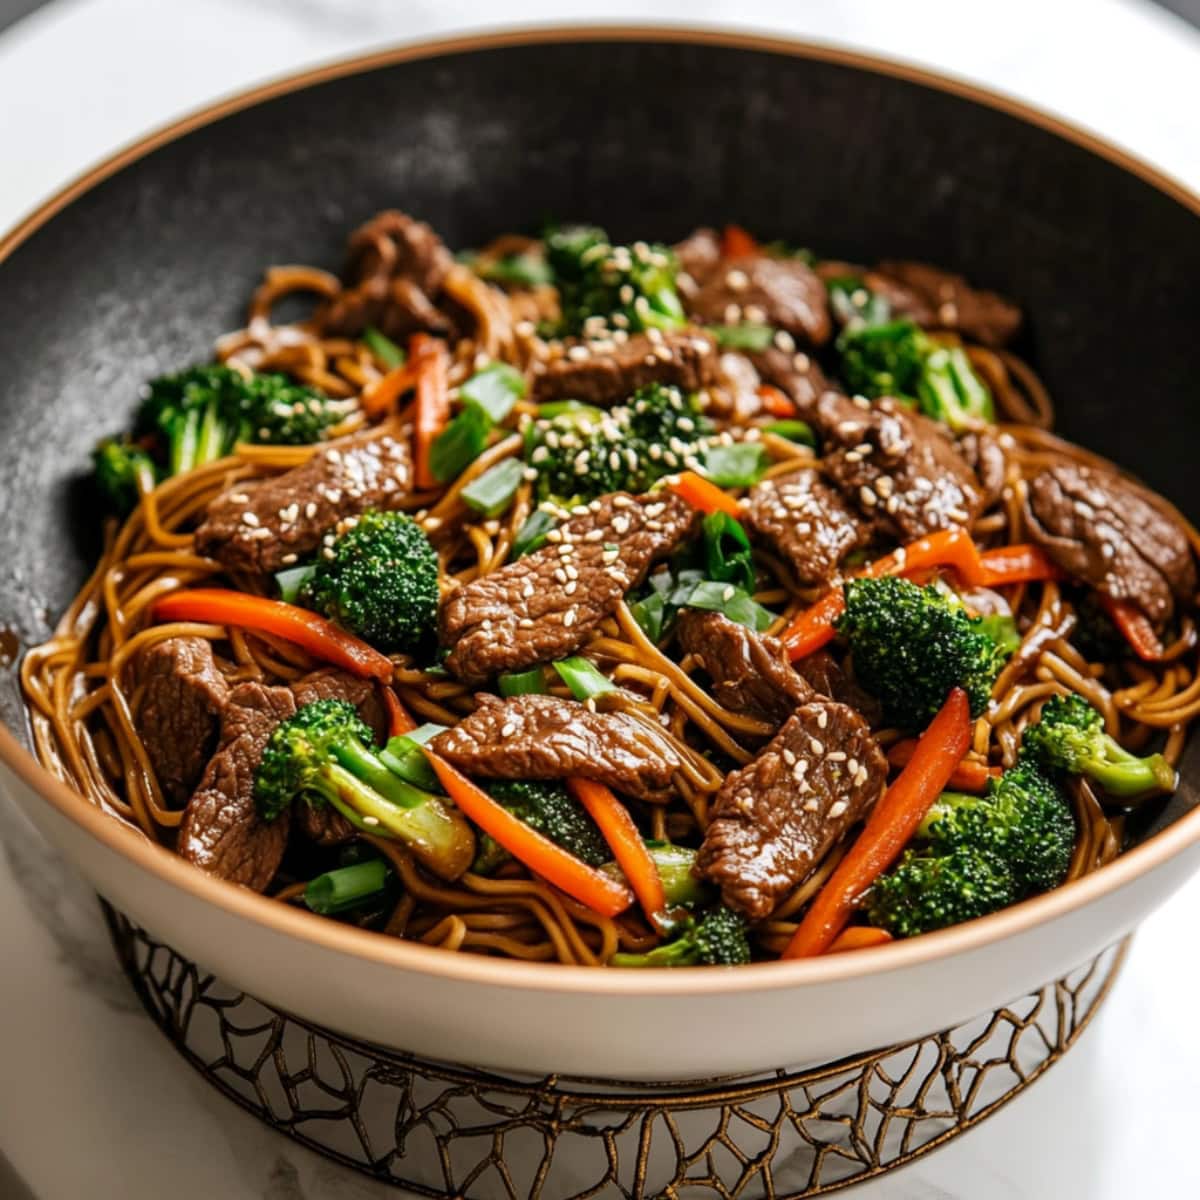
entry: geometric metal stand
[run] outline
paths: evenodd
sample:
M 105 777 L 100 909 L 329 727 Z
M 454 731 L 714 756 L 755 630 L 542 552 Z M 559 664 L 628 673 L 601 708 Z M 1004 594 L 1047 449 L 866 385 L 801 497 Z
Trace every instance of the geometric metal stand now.
M 1031 1084 L 1073 1045 L 1105 997 L 1125 957 L 1126 941 L 1041 991 L 956 1028 L 918 1041 L 799 1070 L 779 1070 L 752 1077 L 667 1084 L 619 1083 L 563 1077 L 519 1078 L 434 1062 L 369 1045 L 307 1023 L 229 988 L 105 906 L 114 946 L 147 1011 L 189 1063 L 213 1085 L 269 1125 L 310 1148 L 373 1177 L 425 1196 L 466 1200 L 582 1200 L 587 1197 L 633 1200 L 803 1200 L 880 1176 L 936 1148 L 975 1125 Z

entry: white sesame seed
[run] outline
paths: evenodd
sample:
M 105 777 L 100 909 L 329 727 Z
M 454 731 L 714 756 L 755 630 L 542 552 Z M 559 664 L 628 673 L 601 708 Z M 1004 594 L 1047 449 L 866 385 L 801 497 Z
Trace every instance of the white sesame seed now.
M 785 353 L 792 353 L 795 349 L 795 343 L 791 334 L 784 330 L 778 330 L 774 335 L 773 341 L 775 346 L 781 351 Z
M 247 510 L 242 513 L 241 521 L 248 526 L 254 527 L 260 524 L 259 518 L 254 512 Z
M 516 725 L 512 722 L 507 722 L 501 727 L 500 734 L 504 738 L 512 737 L 516 731 Z
M 563 620 L 563 625 L 569 628 L 575 624 L 577 614 L 575 608 L 570 608 L 565 614 Z
M 790 748 L 785 747 L 781 753 L 785 763 L 789 766 L 795 765 L 796 760 L 796 756 Z
M 568 595 L 573 595 L 576 591 L 578 587 L 578 584 L 576 580 L 570 580 L 565 585 L 564 592 Z
M 847 802 L 843 800 L 839 800 L 829 807 L 828 814 L 828 818 L 837 818 L 844 814 L 848 808 Z
M 827 728 L 828 722 L 828 711 L 823 707 L 819 712 L 817 718 L 817 724 L 819 728 L 823 730 Z
M 363 824 L 371 827 L 378 826 L 380 822 L 379 818 L 371 815 L 367 815 L 362 817 Z
M 831 751 L 825 755 L 827 761 L 832 762 L 842 762 L 846 760 L 847 756 L 844 751 Z
M 815 812 L 819 811 L 819 802 L 815 797 L 805 802 L 804 806 L 804 810 L 810 812 Z
M 878 497 L 871 487 L 865 484 L 860 487 L 859 494 L 861 502 L 867 507 L 874 507 L 878 502 Z

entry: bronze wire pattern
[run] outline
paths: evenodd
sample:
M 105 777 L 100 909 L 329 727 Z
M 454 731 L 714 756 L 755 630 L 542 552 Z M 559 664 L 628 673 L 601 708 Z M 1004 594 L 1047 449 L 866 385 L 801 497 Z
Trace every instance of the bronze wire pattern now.
M 427 1060 L 362 1043 L 273 1008 L 221 983 L 104 904 L 104 911 L 120 961 L 150 1016 L 188 1062 L 214 1086 L 267 1124 L 322 1155 L 416 1195 L 457 1200 L 585 1200 L 592 1197 L 631 1200 L 804 1200 L 882 1175 L 925 1154 L 977 1124 L 1029 1086 L 1074 1044 L 1108 993 L 1126 957 L 1128 939 L 1039 991 L 947 1032 L 821 1065 L 744 1077 L 660 1084 L 628 1083 L 554 1075 L 522 1079 Z

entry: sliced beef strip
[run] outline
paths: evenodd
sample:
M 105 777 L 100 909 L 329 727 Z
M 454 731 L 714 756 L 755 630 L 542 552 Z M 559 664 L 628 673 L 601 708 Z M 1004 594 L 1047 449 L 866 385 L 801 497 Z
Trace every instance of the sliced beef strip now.
M 871 525 L 831 487 L 823 481 L 815 468 L 803 466 L 795 470 L 763 480 L 750 490 L 743 505 L 743 522 L 753 538 L 763 543 L 790 565 L 801 583 L 814 584 L 827 581 L 836 573 L 840 563 L 849 552 L 867 544 L 871 538 Z
M 504 700 L 481 694 L 479 707 L 459 724 L 432 739 L 432 750 L 467 774 L 487 778 L 516 779 L 563 779 L 574 776 L 595 780 L 629 796 L 657 803 L 669 797 L 673 773 L 682 765 L 674 745 L 653 722 L 621 712 L 596 713 L 577 702 L 546 695 L 523 695 Z
M 886 397 L 870 405 L 829 391 L 816 405 L 814 420 L 827 440 L 821 468 L 851 502 L 884 533 L 906 542 L 949 527 L 968 524 L 981 512 L 985 496 L 975 475 L 944 427 Z
M 181 856 L 212 875 L 262 892 L 277 872 L 287 843 L 291 815 L 286 812 L 270 823 L 259 818 L 253 798 L 254 774 L 275 725 L 293 715 L 297 704 L 290 688 L 269 687 L 256 682 L 245 682 L 232 689 L 222 715 L 220 742 L 184 812 L 176 848 Z
M 775 737 L 751 763 L 729 775 L 714 801 L 713 815 L 697 858 L 697 872 L 719 886 L 725 903 L 755 920 L 764 919 L 814 868 L 838 840 L 876 801 L 886 781 L 887 761 L 861 715 L 844 705 L 818 700 L 798 708 Z
M 669 553 L 695 529 L 698 514 L 685 502 L 668 492 L 637 497 L 616 493 L 591 502 L 586 511 L 565 522 L 543 548 L 451 592 L 442 603 L 439 620 L 442 644 L 452 646 L 445 665 L 460 679 L 477 686 L 496 673 L 517 670 L 568 655 L 584 644 L 598 624 L 613 611 L 621 597 L 644 579 L 651 564 Z
M 760 254 L 722 259 L 701 278 L 696 278 L 696 290 L 683 292 L 684 306 L 690 318 L 703 325 L 763 324 L 782 330 L 811 346 L 821 346 L 829 340 L 832 330 L 825 286 L 812 268 L 798 258 L 774 258 Z
M 983 506 L 987 508 L 1001 498 L 1005 484 L 1007 469 L 1007 457 L 999 438 L 988 432 L 969 432 L 958 440 L 958 447 L 963 457 L 976 473 L 983 495 Z
M 214 659 L 210 641 L 196 637 L 173 637 L 153 644 L 140 657 L 139 676 L 144 691 L 137 717 L 138 730 L 165 796 L 180 805 L 190 796 L 216 744 L 221 711 L 230 690 Z
M 814 699 L 813 688 L 789 665 L 784 647 L 777 639 L 756 633 L 719 613 L 685 608 L 680 614 L 677 627 L 680 646 L 684 653 L 695 656 L 711 680 L 712 695 L 726 708 L 779 726 L 797 707 Z
M 453 262 L 451 254 L 430 226 L 396 210 L 387 210 L 376 215 L 352 234 L 349 243 L 350 258 L 345 275 L 347 286 L 317 313 L 317 322 L 324 333 L 357 336 L 369 326 L 377 327 L 390 337 L 402 337 L 419 329 L 442 334 L 453 330 L 453 322 L 433 303 Z
M 877 273 L 909 289 L 933 311 L 936 327 L 960 331 L 969 338 L 989 346 L 1003 346 L 1013 338 L 1022 323 L 1021 310 L 997 293 L 972 287 L 964 277 L 921 262 L 900 260 L 885 260 L 878 265 Z
M 412 477 L 408 430 L 400 429 L 393 435 L 379 432 L 339 440 L 318 448 L 307 463 L 254 485 L 238 484 L 214 498 L 195 536 L 196 553 L 215 558 L 232 571 L 269 574 L 316 551 L 324 533 L 343 519 L 370 509 L 393 509 L 410 493 Z
M 222 708 L 219 744 L 184 812 L 176 848 L 184 858 L 215 876 L 261 891 L 276 874 L 287 843 L 292 814 L 284 812 L 272 823 L 259 818 L 253 796 L 253 780 L 263 751 L 276 725 L 292 716 L 300 706 L 322 699 L 345 699 L 355 704 L 364 720 L 380 734 L 384 718 L 372 685 L 340 671 L 319 671 L 288 687 L 245 682 L 230 690 Z M 301 828 L 316 841 L 329 846 L 347 840 L 354 832 L 339 814 L 311 808 L 301 801 L 297 806 Z
M 874 729 L 882 723 L 882 707 L 877 699 L 860 686 L 847 671 L 827 650 L 819 650 L 795 661 L 792 668 L 817 692 L 859 712 Z
M 1186 534 L 1145 489 L 1111 470 L 1062 462 L 1045 470 L 1029 482 L 1026 515 L 1029 534 L 1064 570 L 1112 598 L 1132 602 L 1157 624 L 1171 618 L 1177 602 L 1189 603 L 1197 587 L 1196 567 Z
M 690 394 L 712 385 L 718 379 L 718 357 L 715 344 L 708 335 L 697 332 L 654 332 L 608 339 L 573 342 L 566 347 L 562 356 L 534 367 L 532 398 L 538 404 L 565 397 L 604 407 L 624 401 L 640 388 L 655 383 L 675 386 Z
M 721 258 L 720 237 L 713 228 L 701 227 L 696 230 L 685 240 L 675 245 L 674 251 L 681 273 L 678 283 L 679 289 L 685 297 L 696 292 L 701 281 L 705 280 L 719 267 Z

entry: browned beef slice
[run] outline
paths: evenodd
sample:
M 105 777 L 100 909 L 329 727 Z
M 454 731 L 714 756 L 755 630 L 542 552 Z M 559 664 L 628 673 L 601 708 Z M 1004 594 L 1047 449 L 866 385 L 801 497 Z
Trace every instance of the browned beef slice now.
M 725 903 L 755 920 L 764 919 L 809 874 L 846 830 L 876 801 L 886 781 L 887 761 L 862 717 L 846 705 L 819 701 L 800 707 L 753 762 L 729 775 L 714 802 L 712 819 L 697 857 L 697 871 L 720 887 Z
M 1113 471 L 1067 463 L 1050 467 L 1030 481 L 1026 509 L 1029 534 L 1065 570 L 1112 598 L 1134 602 L 1155 623 L 1165 621 L 1173 614 L 1176 601 L 1188 603 L 1195 593 L 1197 582 L 1195 565 L 1186 533 L 1143 488 Z
M 878 700 L 859 685 L 827 650 L 819 650 L 795 661 L 793 669 L 817 692 L 858 711 L 874 729 L 882 722 L 882 708 Z
M 292 686 L 270 687 L 251 681 L 230 690 L 222 711 L 219 745 L 185 811 L 177 848 L 183 857 L 216 876 L 262 891 L 275 875 L 287 843 L 291 814 L 284 813 L 271 823 L 259 818 L 253 798 L 253 780 L 263 751 L 276 725 L 293 715 L 299 706 L 323 699 L 344 699 L 355 705 L 378 736 L 385 721 L 373 685 L 339 670 L 322 670 L 305 677 Z M 339 813 L 298 803 L 297 815 L 306 834 L 322 844 L 338 844 L 354 833 Z
M 324 332 L 355 336 L 372 324 L 391 337 L 400 337 L 419 329 L 448 333 L 453 323 L 433 303 L 453 258 L 431 226 L 392 209 L 378 214 L 351 235 L 345 289 L 316 315 Z
M 625 400 L 641 387 L 654 383 L 678 386 L 683 392 L 694 392 L 715 383 L 718 371 L 718 357 L 714 343 L 707 335 L 696 332 L 654 332 L 647 334 L 637 334 L 608 339 L 574 342 L 567 346 L 562 356 L 534 368 L 531 398 L 540 403 L 559 398 L 570 398 L 595 405 L 606 406 Z
M 1007 470 L 1006 454 L 999 438 L 988 432 L 970 432 L 959 438 L 958 445 L 963 457 L 976 473 L 984 498 L 984 508 L 999 500 L 1003 492 Z
M 828 341 L 832 329 L 825 286 L 812 269 L 800 259 L 753 255 L 723 259 L 710 269 L 694 291 L 683 290 L 683 301 L 689 316 L 698 323 L 709 325 L 750 323 L 767 325 L 784 331 L 810 345 L 821 345 Z
M 941 529 L 968 524 L 982 509 L 984 496 L 975 475 L 944 427 L 886 397 L 868 405 L 829 391 L 816 405 L 815 422 L 827 440 L 821 466 L 849 500 L 884 532 L 907 542 Z
M 341 520 L 369 509 L 394 509 L 411 489 L 411 459 L 407 429 L 396 436 L 373 434 L 343 439 L 317 449 L 312 458 L 303 465 L 252 486 L 240 484 L 217 496 L 209 505 L 206 518 L 195 533 L 196 553 L 215 558 L 231 570 L 252 573 L 274 572 L 317 550 L 323 534 Z
M 229 688 L 215 663 L 210 642 L 202 637 L 176 637 L 154 643 L 140 658 L 140 678 L 145 690 L 138 714 L 138 730 L 165 796 L 180 804 L 191 794 L 216 743 L 221 710 Z
M 268 687 L 256 682 L 245 682 L 231 689 L 222 717 L 220 743 L 187 807 L 180 827 L 177 849 L 184 858 L 213 875 L 262 892 L 276 874 L 286 846 L 291 816 L 286 812 L 270 823 L 259 818 L 253 798 L 254 774 L 275 725 L 293 715 L 297 704 L 290 688 Z
M 678 634 L 682 652 L 695 656 L 710 678 L 713 695 L 724 708 L 778 725 L 788 718 L 795 709 L 813 698 L 813 688 L 789 665 L 783 645 L 774 638 L 758 634 L 719 613 L 685 608 L 679 615 Z
M 597 625 L 614 610 L 621 597 L 643 580 L 652 562 L 669 554 L 694 529 L 698 515 L 688 504 L 668 492 L 636 497 L 617 492 L 592 502 L 586 511 L 566 521 L 543 548 L 452 592 L 443 600 L 439 619 L 442 644 L 452 646 L 445 665 L 467 683 L 480 684 L 498 672 L 513 671 L 570 654 L 586 642 Z
M 933 311 L 936 326 L 960 331 L 969 338 L 989 346 L 1002 346 L 1012 339 L 1021 325 L 1021 311 L 998 293 L 974 288 L 961 276 L 921 262 L 897 260 L 887 260 L 879 264 L 878 273 L 910 289 Z M 897 315 L 910 315 L 900 308 Z
M 701 281 L 705 280 L 719 266 L 721 255 L 719 234 L 711 228 L 703 227 L 697 229 L 685 240 L 675 245 L 674 250 L 682 276 L 679 280 L 680 290 L 685 296 L 696 291 Z
M 763 382 L 779 388 L 797 405 L 800 417 L 805 417 L 822 394 L 829 390 L 829 382 L 819 366 L 809 354 L 798 350 L 785 350 L 777 344 L 764 351 L 747 355 Z
M 743 522 L 753 536 L 790 564 L 800 582 L 814 584 L 831 579 L 846 554 L 870 541 L 870 527 L 834 488 L 825 483 L 814 468 L 805 466 L 788 473 L 763 480 L 751 489 L 743 505 Z
M 523 695 L 504 700 L 482 694 L 478 708 L 457 725 L 431 740 L 433 750 L 465 773 L 486 778 L 521 779 L 562 779 L 573 776 L 595 780 L 629 796 L 652 801 L 667 799 L 673 774 L 682 765 L 673 743 L 653 721 L 618 712 L 596 713 L 576 702 L 547 695 Z

